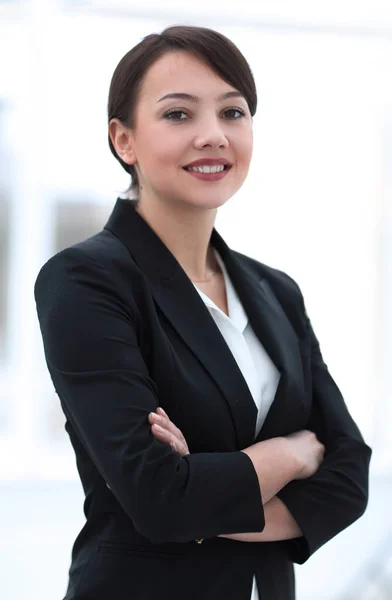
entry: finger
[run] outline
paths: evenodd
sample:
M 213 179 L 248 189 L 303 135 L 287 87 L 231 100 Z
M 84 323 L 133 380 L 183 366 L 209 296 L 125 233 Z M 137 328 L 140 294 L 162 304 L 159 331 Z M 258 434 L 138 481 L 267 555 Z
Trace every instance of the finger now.
M 160 441 L 172 445 L 173 443 L 178 450 L 183 444 L 168 430 L 163 428 L 158 425 L 154 424 L 151 429 L 155 437 Z
M 168 415 L 162 407 L 157 407 L 156 411 L 149 414 L 157 414 L 161 416 L 166 417 L 168 420 L 169 418 L 169 416 Z
M 159 441 L 163 443 L 170 444 L 170 442 L 175 441 L 173 436 L 172 435 L 168 430 L 164 429 L 158 425 L 154 424 L 151 429 L 153 434 Z
M 174 451 L 178 453 L 183 457 L 188 455 L 189 453 L 189 451 L 186 445 L 179 443 L 175 440 L 173 441 L 171 441 L 170 445 L 173 450 Z
M 163 424 L 163 426 L 168 427 L 165 424 L 170 423 L 170 420 L 166 417 L 165 417 L 161 414 L 157 414 L 156 412 L 153 412 L 149 413 L 148 418 L 151 423 L 156 423 Z
M 149 417 L 149 421 L 153 423 L 159 424 L 162 428 L 167 430 L 175 436 L 181 443 L 185 443 L 185 439 L 180 429 L 175 426 L 174 424 L 167 416 L 165 417 L 162 415 L 158 415 L 155 413 L 150 413 Z
M 153 434 L 161 439 L 164 437 L 165 441 L 169 441 L 171 439 L 171 435 L 169 431 L 168 430 L 163 428 L 159 425 L 154 423 L 151 428 L 151 430 Z
M 159 425 L 164 429 L 169 430 L 169 421 L 161 415 L 159 415 L 155 413 L 150 413 L 148 416 L 148 420 L 151 425 L 155 424 Z
M 186 443 L 183 435 L 181 430 L 172 422 L 163 409 L 159 411 L 163 413 L 162 414 L 158 416 L 161 416 L 163 420 L 158 423 L 164 428 L 166 428 L 182 443 Z
M 157 413 L 162 415 L 163 416 L 168 418 L 169 420 L 169 418 L 167 414 L 162 407 L 158 407 L 157 409 Z
M 170 425 L 170 421 L 167 420 L 167 419 L 162 416 L 155 413 L 150 413 L 149 417 L 148 418 L 150 425 L 158 425 L 163 429 L 169 432 L 171 431 Z
M 168 444 L 177 449 L 177 441 L 174 437 L 168 430 L 164 429 L 158 425 L 154 424 L 151 429 L 154 435 L 160 442 Z
M 166 416 L 165 410 L 160 407 L 157 408 L 157 413 L 149 413 L 149 421 L 151 425 L 158 425 L 161 429 L 166 431 L 169 435 L 165 436 L 163 432 L 158 433 L 160 429 L 156 429 L 153 432 L 159 440 L 165 443 L 169 443 L 172 438 L 175 444 L 176 450 L 183 456 L 189 455 L 189 451 L 186 440 L 180 429 L 176 427 L 169 418 L 168 416 L 164 417 L 163 412 Z
M 152 432 L 154 435 L 160 442 L 168 444 L 172 447 L 172 449 L 179 453 L 181 456 L 185 456 L 189 454 L 189 451 L 187 445 L 179 441 L 173 434 L 157 425 L 154 424 L 152 427 Z

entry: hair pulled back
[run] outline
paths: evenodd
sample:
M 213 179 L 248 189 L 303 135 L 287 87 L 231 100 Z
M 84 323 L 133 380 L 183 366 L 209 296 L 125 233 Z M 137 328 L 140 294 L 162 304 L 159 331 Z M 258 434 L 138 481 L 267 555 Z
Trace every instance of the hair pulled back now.
M 134 126 L 135 112 L 140 89 L 147 71 L 155 61 L 168 52 L 177 51 L 187 51 L 195 55 L 212 69 L 221 78 L 243 94 L 248 104 L 251 115 L 255 115 L 257 104 L 257 96 L 255 82 L 250 68 L 245 58 L 232 41 L 222 34 L 214 30 L 202 27 L 177 25 L 169 27 L 159 34 L 151 34 L 145 37 L 122 58 L 114 71 L 110 86 L 108 102 L 108 123 L 114 118 L 119 119 L 122 124 L 131 128 Z M 131 184 L 127 191 L 137 196 L 139 188 L 137 173 L 135 167 L 124 162 L 118 155 L 109 136 L 109 146 L 114 156 L 131 176 Z

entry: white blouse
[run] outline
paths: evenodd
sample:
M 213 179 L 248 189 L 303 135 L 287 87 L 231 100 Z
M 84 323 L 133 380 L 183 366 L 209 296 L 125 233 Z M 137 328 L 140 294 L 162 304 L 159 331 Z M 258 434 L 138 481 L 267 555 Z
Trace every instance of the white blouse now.
M 221 268 L 225 282 L 229 317 L 224 313 L 215 303 L 194 284 L 231 351 L 249 388 L 257 409 L 257 419 L 255 425 L 255 437 L 259 433 L 274 398 L 279 382 L 280 374 L 253 331 L 236 291 L 229 277 L 223 261 L 217 251 L 213 250 Z M 259 600 L 256 580 L 254 576 L 251 600 Z

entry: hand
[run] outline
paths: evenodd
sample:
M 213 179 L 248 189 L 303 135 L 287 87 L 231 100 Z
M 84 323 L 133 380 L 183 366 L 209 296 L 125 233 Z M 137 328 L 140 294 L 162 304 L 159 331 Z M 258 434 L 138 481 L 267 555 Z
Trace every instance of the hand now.
M 187 443 L 180 429 L 177 428 L 171 421 L 165 411 L 160 407 L 158 407 L 156 413 L 150 413 L 148 419 L 151 426 L 151 431 L 158 441 L 169 444 L 172 448 L 174 450 L 179 453 L 182 457 L 190 454 Z
M 302 430 L 289 435 L 285 438 L 290 444 L 290 449 L 296 459 L 298 466 L 298 470 L 295 479 L 306 479 L 315 473 L 320 466 L 324 458 L 325 448 L 323 444 L 318 440 L 316 435 L 312 432 L 307 430 Z
M 151 426 L 152 433 L 160 442 L 170 444 L 173 450 L 179 453 L 182 457 L 190 454 L 186 441 L 181 431 L 172 423 L 167 414 L 161 407 L 158 407 L 156 413 L 150 413 L 148 419 Z M 107 487 L 111 489 L 108 483 L 106 483 Z

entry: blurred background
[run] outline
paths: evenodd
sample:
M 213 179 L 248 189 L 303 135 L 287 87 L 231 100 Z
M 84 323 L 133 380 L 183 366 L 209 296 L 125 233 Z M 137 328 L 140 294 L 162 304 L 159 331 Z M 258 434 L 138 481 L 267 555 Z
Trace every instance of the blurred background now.
M 391 401 L 392 319 L 392 5 L 390 0 L 223 0 L 190 2 L 150 0 L 0 0 L 0 596 L 5 600 L 60 600 L 65 592 L 72 543 L 84 521 L 82 510 L 83 497 L 59 404 L 46 369 L 33 296 L 33 283 L 42 264 L 57 251 L 102 229 L 117 198 L 128 187 L 128 176 L 110 154 L 107 142 L 106 102 L 111 75 L 122 56 L 145 35 L 175 23 L 209 26 L 231 37 L 247 58 L 255 76 L 259 97 L 258 112 L 254 120 L 255 146 L 252 166 L 246 183 L 218 215 L 216 226 L 231 247 L 289 273 L 300 285 L 326 361 L 368 443 L 373 447 L 370 502 L 366 515 L 323 548 L 303 566 L 296 569 L 298 600 L 314 600 L 315 581 L 324 581 L 316 600 L 392 600 L 392 519 L 389 508 L 392 489 L 392 405 Z

